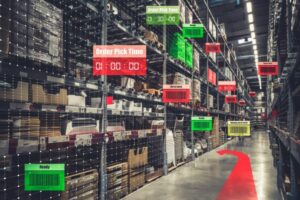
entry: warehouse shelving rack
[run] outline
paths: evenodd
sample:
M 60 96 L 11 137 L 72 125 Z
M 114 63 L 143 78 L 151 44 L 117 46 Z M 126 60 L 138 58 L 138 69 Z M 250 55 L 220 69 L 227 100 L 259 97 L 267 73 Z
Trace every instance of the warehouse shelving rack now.
M 278 174 L 278 186 L 282 194 L 285 199 L 299 199 L 300 195 L 300 142 L 298 125 L 299 121 L 298 95 L 299 75 L 299 19 L 299 4 L 295 1 L 282 1 L 272 0 L 270 3 L 270 18 L 268 46 L 268 55 L 269 61 L 278 61 L 279 65 L 279 77 L 268 77 L 267 98 L 267 103 L 268 125 L 270 129 L 270 135 L 271 147 L 274 158 L 274 163 L 277 168 Z
M 10 102 L 6 101 L 1 104 L 1 116 L 41 116 L 45 115 L 64 116 L 68 119 L 79 117 L 90 117 L 98 120 L 102 130 L 94 136 L 93 142 L 90 146 L 76 147 L 66 142 L 58 148 L 41 150 L 33 145 L 36 151 L 32 151 L 1 156 L 1 192 L 5 198 L 14 197 L 32 198 L 47 199 L 60 199 L 60 193 L 54 192 L 33 192 L 27 193 L 18 189 L 23 187 L 23 164 L 32 162 L 53 163 L 66 162 L 66 176 L 91 169 L 96 169 L 99 173 L 99 184 L 98 195 L 100 199 L 107 199 L 107 166 L 116 162 L 122 162 L 127 155 L 128 149 L 142 147 L 149 145 L 154 147 L 150 152 L 154 164 L 165 169 L 163 173 L 167 174 L 165 134 L 154 129 L 147 137 L 139 138 L 134 130 L 124 131 L 132 136 L 128 141 L 116 141 L 112 132 L 107 131 L 108 122 L 125 118 L 164 119 L 165 128 L 173 129 L 175 116 L 185 116 L 188 122 L 191 115 L 212 115 L 224 120 L 231 119 L 241 119 L 245 117 L 237 113 L 225 113 L 221 107 L 224 102 L 224 94 L 218 92 L 218 88 L 207 81 L 207 73 L 200 74 L 202 65 L 210 66 L 217 74 L 218 80 L 230 80 L 220 69 L 217 63 L 210 58 L 201 47 L 205 41 L 222 42 L 223 50 L 217 60 L 223 60 L 223 65 L 228 67 L 233 74 L 236 81 L 242 88 L 246 87 L 246 92 L 238 91 L 239 97 L 245 99 L 248 106 L 253 106 L 253 100 L 248 96 L 249 84 L 242 85 L 243 76 L 235 58 L 215 19 L 209 9 L 207 2 L 203 0 L 200 5 L 207 11 L 205 17 L 200 16 L 197 1 L 183 0 L 187 8 L 191 10 L 196 22 L 204 24 L 207 37 L 204 41 L 190 40 L 189 41 L 200 54 L 200 73 L 191 71 L 182 64 L 170 57 L 164 49 L 160 50 L 141 36 L 138 27 L 145 26 L 154 32 L 163 36 L 163 43 L 166 47 L 167 27 L 147 27 L 144 20 L 145 16 L 143 5 L 164 5 L 161 1 L 101 1 L 93 0 L 89 1 L 73 0 L 46 0 L 50 3 L 63 10 L 64 24 L 64 60 L 65 68 L 58 68 L 52 65 L 15 56 L 1 55 L 1 79 L 13 83 L 17 81 L 25 81 L 31 84 L 41 84 L 52 89 L 59 88 L 65 88 L 73 92 L 84 90 L 91 97 L 102 97 L 102 104 L 100 108 L 89 109 L 85 107 L 74 107 L 70 110 L 67 105 L 46 105 L 42 103 L 33 103 L 21 101 Z M 111 80 L 107 77 L 95 78 L 91 77 L 85 80 L 75 79 L 70 62 L 74 58 L 73 52 L 78 53 L 78 59 L 83 62 L 91 63 L 92 53 L 92 44 L 121 44 L 143 44 L 147 46 L 148 54 L 148 72 L 152 75 L 163 76 L 165 84 L 167 72 L 178 72 L 201 82 L 201 107 L 195 107 L 191 105 L 164 105 L 160 98 L 154 95 L 147 95 L 111 85 Z M 106 96 L 113 96 L 117 99 L 133 100 L 148 105 L 156 104 L 165 107 L 163 112 L 154 112 L 114 111 L 107 109 Z M 122 12 L 135 20 L 122 20 L 119 15 L 114 15 L 106 5 L 111 2 L 115 3 Z M 216 39 L 211 34 L 205 21 L 209 16 L 218 30 Z M 208 108 L 208 94 L 213 94 L 216 100 L 212 109 Z M 184 128 L 187 133 L 184 138 L 193 142 L 191 138 L 189 123 L 184 124 Z M 130 77 L 139 80 L 149 82 L 149 77 Z M 171 27 L 180 32 L 182 27 Z M 10 171 L 6 172 L 6 167 L 11 165 Z M 15 102 L 19 108 L 12 107 Z M 230 54 L 230 61 L 225 55 Z M 236 104 L 234 110 L 236 111 L 238 106 Z M 87 30 L 82 30 L 83 26 Z M 11 70 L 13 66 L 15 70 Z

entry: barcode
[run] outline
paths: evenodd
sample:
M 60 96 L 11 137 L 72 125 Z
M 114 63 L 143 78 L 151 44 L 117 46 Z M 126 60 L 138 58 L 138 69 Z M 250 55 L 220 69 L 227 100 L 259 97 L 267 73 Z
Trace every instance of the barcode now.
M 187 29 L 186 32 L 188 35 L 199 35 L 200 33 L 200 29 Z
M 179 92 L 175 91 L 177 92 L 167 92 L 166 94 L 166 98 L 169 99 L 186 99 L 186 92 Z
M 197 128 L 210 128 L 210 123 L 208 122 L 196 121 L 198 122 L 194 122 L 194 127 Z
M 60 178 L 59 174 L 30 174 L 29 177 L 29 185 L 32 186 L 56 186 L 60 185 Z
M 246 134 L 247 132 L 247 127 L 230 127 L 230 133 L 235 134 L 233 133 L 242 134 Z
M 274 67 L 261 67 L 261 72 L 274 72 L 275 73 L 276 72 L 276 68 Z

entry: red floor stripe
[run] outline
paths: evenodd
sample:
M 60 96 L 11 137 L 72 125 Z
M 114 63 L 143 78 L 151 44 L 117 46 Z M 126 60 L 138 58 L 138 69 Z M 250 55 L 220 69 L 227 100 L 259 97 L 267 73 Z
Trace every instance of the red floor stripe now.
M 217 152 L 221 155 L 223 155 L 227 154 L 237 156 L 238 160 L 236 164 L 228 178 L 225 183 L 221 191 L 218 195 L 217 200 L 258 200 L 258 199 L 255 186 L 249 157 L 245 154 L 237 151 L 227 150 L 222 150 Z

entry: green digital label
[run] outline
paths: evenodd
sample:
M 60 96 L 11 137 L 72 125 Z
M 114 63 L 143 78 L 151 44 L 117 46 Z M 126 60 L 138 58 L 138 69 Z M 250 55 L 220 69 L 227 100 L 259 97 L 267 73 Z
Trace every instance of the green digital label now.
M 212 117 L 192 117 L 191 123 L 191 127 L 192 131 L 211 131 L 212 129 L 212 124 L 213 122 Z
M 203 24 L 183 24 L 183 37 L 186 38 L 203 38 L 204 36 L 204 28 Z
M 149 25 L 179 25 L 180 21 L 180 11 L 179 6 L 147 6 L 146 9 L 146 23 Z
M 64 191 L 65 189 L 65 164 L 25 164 L 24 173 L 24 181 L 25 191 Z

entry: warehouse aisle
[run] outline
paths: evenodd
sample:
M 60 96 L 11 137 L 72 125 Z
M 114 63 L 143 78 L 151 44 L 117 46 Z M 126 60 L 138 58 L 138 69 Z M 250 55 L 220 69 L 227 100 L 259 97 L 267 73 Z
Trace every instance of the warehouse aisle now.
M 167 176 L 163 177 L 133 193 L 125 198 L 127 200 L 140 200 L 144 199 L 167 200 L 215 200 L 218 194 L 221 190 L 228 176 L 235 165 L 237 159 L 233 156 L 220 156 L 216 150 L 204 155 L 197 159 L 195 165 L 193 163 L 189 163 L 172 172 Z M 243 145 L 239 144 L 235 140 L 220 148 L 217 150 L 224 149 L 236 150 L 248 154 L 250 159 L 257 193 L 259 200 L 281 200 L 280 195 L 277 189 L 276 180 L 277 174 L 275 169 L 273 166 L 273 160 L 269 146 L 268 135 L 264 132 L 258 132 L 250 138 L 245 140 Z M 238 200 L 247 198 L 241 196 Z

